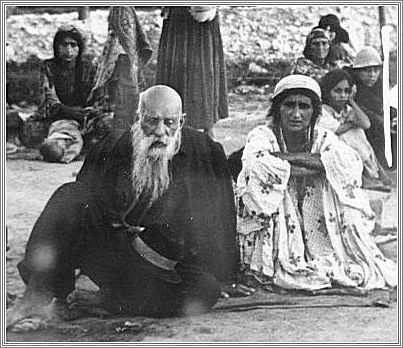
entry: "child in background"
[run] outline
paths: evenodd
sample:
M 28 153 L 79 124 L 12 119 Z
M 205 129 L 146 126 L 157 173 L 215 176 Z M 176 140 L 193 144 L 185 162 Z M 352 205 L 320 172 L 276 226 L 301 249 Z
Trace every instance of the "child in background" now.
M 354 83 L 352 77 L 347 71 L 340 69 L 336 69 L 326 74 L 321 81 L 322 98 L 323 102 L 322 115 L 318 118 L 317 125 L 332 131 L 342 140 L 355 150 L 361 158 L 364 166 L 363 179 L 363 187 L 386 191 L 390 190 L 391 181 L 383 169 L 378 162 L 373 149 L 366 137 L 364 130 L 368 129 L 372 125 L 366 115 L 355 102 L 353 90 Z
M 383 63 L 380 55 L 376 49 L 370 46 L 366 46 L 357 53 L 352 67 L 349 71 L 355 80 L 357 91 L 355 98 L 356 102 L 363 111 L 368 117 L 371 123 L 371 127 L 365 131 L 366 135 L 374 150 L 380 164 L 387 170 L 389 169 L 385 155 L 384 121 L 383 100 L 383 90 L 382 71 Z M 397 115 L 397 109 L 391 106 L 390 110 L 391 126 L 391 135 L 393 162 L 392 170 L 396 169 L 397 165 L 397 135 L 396 129 Z

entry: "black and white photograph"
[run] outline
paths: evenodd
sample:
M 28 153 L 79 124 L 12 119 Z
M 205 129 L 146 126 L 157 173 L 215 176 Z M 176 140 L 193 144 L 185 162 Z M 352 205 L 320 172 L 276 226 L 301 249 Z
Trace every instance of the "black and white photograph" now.
M 401 2 L 219 2 L 135 2 L 1 1 L 1 116 L 2 141 L 1 164 L 1 296 L 1 346 L 19 347 L 61 345 L 215 345 L 395 346 L 401 343 L 401 239 L 400 235 L 401 133 Z

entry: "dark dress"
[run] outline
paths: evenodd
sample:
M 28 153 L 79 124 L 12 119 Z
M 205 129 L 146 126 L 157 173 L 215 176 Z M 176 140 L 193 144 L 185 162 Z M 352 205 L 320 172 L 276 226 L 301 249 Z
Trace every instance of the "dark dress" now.
M 212 21 L 199 23 L 188 13 L 189 7 L 168 7 L 168 18 L 164 20 L 162 32 L 159 44 L 156 83 L 170 86 L 176 90 L 182 97 L 184 109 L 187 115 L 186 124 L 197 129 L 210 129 L 219 119 L 228 118 L 227 88 L 226 73 L 218 13 Z
M 219 298 L 219 284 L 235 281 L 239 260 L 236 238 L 236 222 L 234 200 L 230 175 L 224 152 L 221 145 L 212 141 L 207 135 L 184 128 L 181 148 L 170 164 L 172 179 L 169 189 L 147 210 L 141 199 L 128 214 L 126 222 L 132 225 L 140 225 L 146 228 L 140 236 L 147 245 L 161 255 L 178 263 L 172 271 L 154 265 L 134 251 L 131 245 L 133 237 L 121 224 L 121 217 L 131 203 L 131 163 L 132 151 L 130 130 L 120 136 L 114 131 L 89 153 L 75 182 L 63 185 L 53 195 L 36 223 L 29 239 L 24 259 L 19 265 L 20 274 L 26 283 L 34 276 L 42 286 L 59 297 L 66 297 L 74 288 L 74 269 L 78 268 L 102 288 L 110 289 L 118 306 L 122 311 L 141 315 L 166 316 L 185 313 L 189 302 L 199 302 L 199 308 L 209 310 Z M 52 267 L 48 269 L 35 267 L 35 255 L 44 248 L 54 251 Z

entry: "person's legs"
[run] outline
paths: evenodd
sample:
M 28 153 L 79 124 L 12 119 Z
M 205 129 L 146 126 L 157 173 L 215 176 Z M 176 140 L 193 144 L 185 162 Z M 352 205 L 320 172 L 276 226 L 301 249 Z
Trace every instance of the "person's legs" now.
M 364 167 L 364 171 L 366 175 L 373 179 L 379 179 L 379 164 L 376 158 L 375 152 L 370 144 L 367 139 L 364 130 L 361 128 L 353 128 L 338 137 L 355 150 L 362 160 Z
M 165 317 L 203 313 L 211 309 L 218 299 L 220 294 L 220 289 L 218 281 L 212 275 L 202 272 L 198 266 L 178 266 L 176 271 L 164 271 L 148 262 L 133 249 L 125 232 L 111 231 L 107 237 L 100 241 L 95 238 L 90 242 L 100 247 L 96 248 L 88 247 L 88 257 L 83 261 L 82 272 L 87 275 L 100 287 L 107 290 L 109 294 L 109 309 L 118 313 L 155 317 Z
M 220 285 L 216 278 L 210 274 L 202 272 L 196 272 L 192 277 L 185 279 L 182 288 L 181 297 L 179 297 L 179 304 L 174 315 L 186 316 L 202 314 L 209 311 L 216 303 L 220 296 Z
M 18 264 L 18 268 L 25 283 L 29 285 L 32 277 L 43 278 L 42 288 L 52 292 L 57 297 L 65 297 L 74 289 L 75 275 L 74 271 L 78 264 L 83 250 L 89 238 L 90 227 L 89 222 L 97 209 L 94 204 L 87 186 L 81 183 L 76 182 L 63 185 L 53 194 L 34 226 L 26 247 L 24 259 Z
M 132 291 L 124 301 L 121 307 L 122 312 L 134 315 L 138 315 L 152 317 L 162 317 L 183 316 L 198 315 L 209 311 L 217 301 L 220 295 L 220 287 L 218 281 L 210 274 L 198 272 L 181 279 L 181 283 L 175 284 L 148 273 L 144 273 L 142 277 L 137 279 L 136 290 Z
M 89 236 L 89 227 L 90 215 L 96 214 L 96 207 L 85 184 L 75 182 L 63 185 L 52 196 L 35 224 L 27 244 L 24 258 L 18 265 L 19 272 L 26 285 L 26 291 L 20 303 L 7 312 L 7 326 L 13 325 L 15 322 L 32 315 L 49 316 L 47 307 L 54 296 L 64 300 L 75 287 L 75 269 L 78 265 Z
M 19 271 L 27 287 L 22 301 L 7 313 L 7 327 L 29 316 L 43 317 L 46 321 L 51 314 L 49 304 L 54 297 L 64 300 L 75 287 L 75 269 L 79 269 L 110 295 L 110 304 L 115 304 L 119 311 L 133 314 L 160 317 L 201 313 L 210 309 L 216 302 L 220 294 L 219 284 L 213 276 L 203 273 L 198 266 L 180 265 L 174 280 L 153 269 L 145 259 L 133 250 L 125 231 L 113 230 L 102 224 L 100 213 L 86 185 L 77 182 L 63 185 L 52 196 L 36 223 L 28 241 L 25 256 L 18 266 Z
M 177 270 L 169 271 L 162 270 L 157 266 L 151 264 L 133 249 L 127 235 L 123 230 L 106 232 L 105 237 L 92 239 L 90 244 L 95 246 L 87 248 L 87 256 L 82 264 L 82 273 L 88 275 L 101 289 L 106 289 L 109 296 L 107 300 L 109 309 L 118 313 L 155 317 L 167 317 L 179 315 L 187 315 L 206 312 L 217 302 L 220 294 L 220 289 L 218 281 L 212 275 L 202 272 L 198 266 L 177 266 Z

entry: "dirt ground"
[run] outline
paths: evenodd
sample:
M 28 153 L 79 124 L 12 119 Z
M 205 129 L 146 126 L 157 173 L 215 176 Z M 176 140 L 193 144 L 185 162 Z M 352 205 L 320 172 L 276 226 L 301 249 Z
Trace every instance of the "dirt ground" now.
M 69 322 L 53 323 L 46 329 L 30 333 L 7 332 L 7 342 L 45 342 L 49 341 L 68 342 L 220 342 L 327 342 L 368 342 L 393 343 L 398 341 L 398 324 L 399 304 L 392 301 L 389 307 L 373 306 L 370 297 L 334 296 L 306 296 L 274 295 L 264 297 L 271 303 L 244 310 L 226 310 L 224 306 L 238 300 L 221 300 L 215 309 L 211 313 L 195 317 L 163 319 L 137 318 L 84 318 Z M 15 159 L 7 159 L 6 164 L 6 216 L 10 249 L 7 254 L 7 291 L 10 296 L 11 301 L 22 294 L 24 286 L 16 270 L 16 265 L 23 255 L 25 244 L 34 223 L 53 191 L 63 183 L 74 180 L 82 162 L 74 162 L 68 165 L 43 163 L 39 160 Z M 227 155 L 244 144 L 247 131 L 263 121 L 267 105 L 265 97 L 230 100 L 231 110 L 231 118 L 220 122 L 216 129 L 216 138 L 223 143 Z M 383 227 L 397 227 L 397 196 L 395 188 L 391 194 L 381 194 L 370 193 L 372 198 L 380 198 L 384 201 Z M 397 256 L 396 243 L 388 243 L 381 247 L 387 256 L 396 260 Z M 396 172 L 391 172 L 391 176 L 396 186 Z

